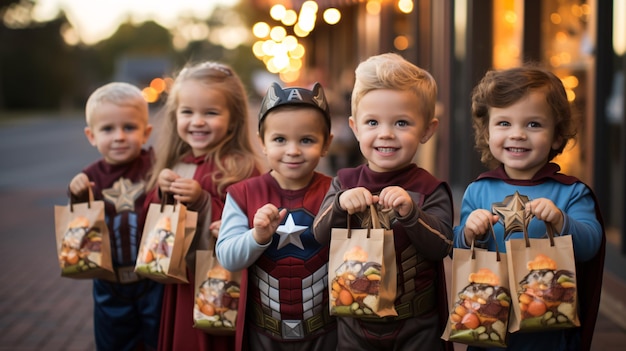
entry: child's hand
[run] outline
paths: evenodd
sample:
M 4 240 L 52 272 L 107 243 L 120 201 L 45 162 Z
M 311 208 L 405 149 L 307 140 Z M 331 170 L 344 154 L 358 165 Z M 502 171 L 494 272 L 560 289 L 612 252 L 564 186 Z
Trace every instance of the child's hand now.
M 213 237 L 218 238 L 221 225 L 221 220 L 217 220 L 217 221 L 212 222 L 209 227 L 210 232 Z
M 94 186 L 94 183 L 89 181 L 88 176 L 84 173 L 78 173 L 71 181 L 69 187 L 71 194 L 75 196 L 81 196 L 84 192 L 88 190 L 89 186 Z
M 199 199 L 202 194 L 203 190 L 201 186 L 196 180 L 187 178 L 181 178 L 179 177 L 171 183 L 170 187 L 170 191 L 173 195 L 174 199 L 182 203 L 191 204 L 195 203 Z
M 563 228 L 564 218 L 562 211 L 550 200 L 546 198 L 540 198 L 530 201 L 525 204 L 525 208 L 528 213 L 535 216 L 538 219 L 552 224 L 557 233 L 561 232 Z
M 257 210 L 253 220 L 253 236 L 257 243 L 263 245 L 269 243 L 274 233 L 286 215 L 287 210 L 283 209 L 279 211 L 277 207 L 272 204 L 267 204 Z
M 160 190 L 162 191 L 160 192 L 171 192 L 171 188 L 170 190 L 171 184 L 177 179 L 181 177 L 176 173 L 170 169 L 164 168 L 159 174 L 157 182 Z
M 471 243 L 474 238 L 480 238 L 491 231 L 490 226 L 496 223 L 500 218 L 487 210 L 481 209 L 472 211 L 465 222 L 464 232 L 466 243 Z
M 407 191 L 402 188 L 398 186 L 391 186 L 383 189 L 379 196 L 378 204 L 381 204 L 385 208 L 392 208 L 400 217 L 404 217 L 409 214 L 413 207 L 413 202 L 410 196 Z
M 378 201 L 378 196 L 372 195 L 370 191 L 365 188 L 361 187 L 351 189 L 347 190 L 340 195 L 339 202 L 341 208 L 351 214 L 365 211 L 368 207 L 370 205 Z

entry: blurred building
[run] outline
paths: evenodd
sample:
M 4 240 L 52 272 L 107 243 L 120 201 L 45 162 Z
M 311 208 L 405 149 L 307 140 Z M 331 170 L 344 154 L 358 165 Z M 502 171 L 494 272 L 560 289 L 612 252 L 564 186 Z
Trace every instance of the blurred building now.
M 429 142 L 417 157 L 420 164 L 451 184 L 459 192 L 484 169 L 474 148 L 470 114 L 470 94 L 473 87 L 488 69 L 513 67 L 528 61 L 537 62 L 550 69 L 563 80 L 580 123 L 578 138 L 557 160 L 565 172 L 577 176 L 591 186 L 599 199 L 608 231 L 607 270 L 626 280 L 626 273 L 620 269 L 626 260 L 626 245 L 624 223 L 626 204 L 625 175 L 626 149 L 624 100 L 626 96 L 624 74 L 626 67 L 626 0 L 486 0 L 476 1 L 454 0 L 248 0 L 264 18 L 270 29 L 284 27 L 288 35 L 295 36 L 304 49 L 297 73 L 283 76 L 287 84 L 308 84 L 312 79 L 322 82 L 335 99 L 344 100 L 351 81 L 350 75 L 359 62 L 374 54 L 396 52 L 432 73 L 439 84 L 439 115 L 441 122 L 436 140 Z M 272 17 L 273 5 L 279 5 L 298 14 L 312 2 L 316 9 L 315 28 L 302 37 L 296 34 L 296 25 Z M 340 12 L 340 21 L 330 25 L 324 18 L 324 13 L 330 7 Z M 344 118 L 350 111 L 340 110 Z M 258 57 L 268 63 L 267 58 Z

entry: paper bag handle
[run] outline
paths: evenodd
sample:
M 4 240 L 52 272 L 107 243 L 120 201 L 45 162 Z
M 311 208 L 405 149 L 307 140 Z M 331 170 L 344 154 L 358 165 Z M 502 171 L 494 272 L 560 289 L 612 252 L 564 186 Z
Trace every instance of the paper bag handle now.
M 548 222 L 544 221 L 544 223 L 546 227 L 546 233 L 550 241 L 550 246 L 554 248 L 554 236 L 555 230 L 552 224 Z M 525 241 L 525 247 L 528 248 L 530 247 L 530 242 L 528 232 L 528 224 L 530 223 L 530 219 L 529 219 L 524 227 L 523 232 L 524 237 Z M 528 216 L 532 218 L 533 215 Z
M 370 229 L 381 229 L 380 221 L 377 210 L 374 204 L 372 204 L 368 207 L 370 207 L 370 215 L 371 221 L 370 225 L 366 228 L 367 230 L 367 238 L 370 238 Z M 351 220 L 350 215 L 349 213 L 347 216 L 347 237 L 351 239 L 351 228 L 350 224 Z
M 176 206 L 180 204 L 180 202 L 173 198 L 173 194 L 168 192 L 163 192 L 161 196 L 161 200 L 160 204 L 161 204 L 160 208 L 160 212 L 163 213 L 165 207 L 168 203 L 168 198 L 172 197 L 173 201 L 173 212 L 176 212 Z
M 499 263 L 501 260 L 500 253 L 498 247 L 497 241 L 493 227 L 493 225 L 490 221 L 489 225 L 490 229 L 489 231 L 494 240 L 495 249 L 496 255 L 496 259 Z M 471 259 L 475 259 L 475 237 L 473 237 L 470 248 L 471 252 Z
M 88 197 L 87 208 L 90 209 L 91 209 L 91 203 L 95 201 L 92 187 L 90 185 L 86 188 L 88 188 Z M 70 212 L 72 212 L 74 211 L 73 206 L 74 205 L 74 201 L 72 200 L 73 196 L 70 196 Z

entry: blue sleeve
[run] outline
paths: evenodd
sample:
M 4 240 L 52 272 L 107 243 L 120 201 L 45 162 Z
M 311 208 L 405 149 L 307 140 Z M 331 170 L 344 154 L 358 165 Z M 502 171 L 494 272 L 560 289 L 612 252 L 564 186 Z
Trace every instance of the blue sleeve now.
M 582 183 L 578 183 L 575 190 L 571 194 L 567 208 L 561 209 L 564 215 L 564 220 L 563 229 L 560 235 L 572 235 L 575 256 L 577 261 L 583 262 L 593 258 L 599 249 L 601 244 L 603 229 L 596 215 L 595 208 L 595 201 L 588 187 Z
M 265 245 L 258 244 L 252 235 L 252 230 L 249 226 L 248 218 L 239 207 L 229 194 L 227 195 L 221 220 L 222 220 L 216 247 L 216 254 L 221 265 L 229 271 L 239 271 L 252 265 L 262 254 L 271 242 Z

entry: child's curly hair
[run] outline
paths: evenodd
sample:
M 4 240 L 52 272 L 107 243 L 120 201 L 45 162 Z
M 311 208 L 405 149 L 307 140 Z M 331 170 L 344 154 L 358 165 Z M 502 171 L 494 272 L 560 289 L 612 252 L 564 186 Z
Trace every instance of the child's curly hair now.
M 562 141 L 559 147 L 550 151 L 548 159 L 551 160 L 563 151 L 569 140 L 576 136 L 576 127 L 572 115 L 571 107 L 561 80 L 554 74 L 533 64 L 527 64 L 523 66 L 504 70 L 492 70 L 488 72 L 474 89 L 472 95 L 472 122 L 475 135 L 475 147 L 481 154 L 481 162 L 492 169 L 500 164 L 492 155 L 489 148 L 489 121 L 491 108 L 504 108 L 512 105 L 533 91 L 541 90 L 545 92 L 547 102 L 555 120 L 555 138 Z

